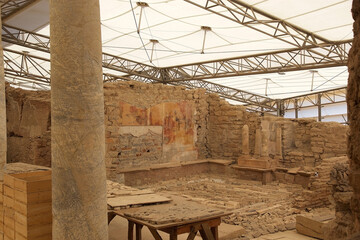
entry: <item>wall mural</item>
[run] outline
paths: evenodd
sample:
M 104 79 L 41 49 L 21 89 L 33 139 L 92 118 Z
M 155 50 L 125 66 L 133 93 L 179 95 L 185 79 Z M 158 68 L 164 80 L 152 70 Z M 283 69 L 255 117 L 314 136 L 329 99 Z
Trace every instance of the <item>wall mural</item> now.
M 119 102 L 119 118 L 116 125 L 121 126 L 122 130 L 128 126 L 129 130 L 126 134 L 130 134 L 134 137 L 139 137 L 138 130 L 132 126 L 138 126 L 142 129 L 151 129 L 143 126 L 162 126 L 162 143 L 161 154 L 157 154 L 161 159 L 153 160 L 152 163 L 159 163 L 173 161 L 180 161 L 193 160 L 197 158 L 197 152 L 195 148 L 195 140 L 194 121 L 193 117 L 194 113 L 194 106 L 192 102 L 184 101 L 179 102 L 168 102 L 159 104 L 149 108 L 143 108 L 134 106 L 125 102 Z M 131 165 L 141 165 L 145 162 L 140 159 L 148 154 L 141 154 L 137 153 L 138 162 L 134 159 L 128 162 L 133 164 Z M 151 136 L 151 130 L 145 130 L 142 137 L 143 142 L 148 144 L 147 138 Z M 135 153 L 136 149 L 131 150 Z M 133 135 L 130 131 L 134 131 Z M 137 146 L 133 146 L 135 149 Z

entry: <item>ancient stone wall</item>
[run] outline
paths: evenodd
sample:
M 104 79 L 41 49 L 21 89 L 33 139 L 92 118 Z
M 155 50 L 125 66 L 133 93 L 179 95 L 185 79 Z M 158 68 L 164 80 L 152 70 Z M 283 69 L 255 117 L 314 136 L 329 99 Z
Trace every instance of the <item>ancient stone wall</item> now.
M 245 106 L 236 105 L 232 105 L 223 99 L 222 99 L 216 94 L 209 94 L 208 103 L 209 101 L 209 115 L 207 139 L 208 145 L 208 149 L 210 157 L 215 158 L 231 159 L 236 160 L 242 153 L 241 144 L 242 146 L 242 129 L 245 124 L 249 126 L 249 142 L 250 154 L 254 154 L 256 129 L 260 127 L 260 119 L 256 114 L 247 112 Z
M 329 231 L 326 232 L 326 237 L 325 239 L 329 240 L 346 239 L 351 236 L 354 230 L 352 225 L 353 219 L 352 217 L 350 204 L 353 193 L 352 187 L 350 186 L 349 177 L 350 172 L 348 159 L 346 157 L 346 161 L 338 161 L 333 167 L 330 177 L 330 181 L 331 191 L 334 201 L 336 213 L 336 217 L 334 221 L 330 224 Z
M 352 209 L 353 219 L 350 223 L 353 223 L 356 232 L 360 232 L 360 160 L 360 150 L 359 146 L 360 138 L 360 92 L 360 51 L 360 1 L 354 0 L 352 7 L 352 13 L 354 21 L 353 28 L 354 37 L 351 50 L 350 49 L 348 64 L 349 77 L 348 81 L 347 94 L 348 118 L 350 125 L 350 130 L 348 142 L 348 154 L 350 161 L 350 183 L 354 190 L 351 205 Z
M 135 82 L 106 83 L 104 87 L 105 103 L 106 150 L 106 163 L 110 173 L 116 173 L 119 164 L 123 167 L 136 167 L 172 161 L 188 161 L 208 157 L 207 142 L 206 134 L 207 130 L 208 106 L 205 90 L 186 90 L 182 87 L 172 87 L 158 84 L 154 85 Z M 50 93 L 45 91 L 28 91 L 7 87 L 7 104 L 8 156 L 9 162 L 23 162 L 49 166 L 51 161 L 50 142 Z
M 236 160 L 243 154 L 242 145 L 242 130 L 245 124 L 249 129 L 249 156 L 261 157 L 265 157 L 279 160 L 278 166 L 290 168 L 306 166 L 313 167 L 318 166 L 326 158 L 341 156 L 346 155 L 346 141 L 348 126 L 332 122 L 316 122 L 315 120 L 303 119 L 286 119 L 273 116 L 268 116 L 260 117 L 255 113 L 250 113 L 246 111 L 245 107 L 231 105 L 227 102 L 215 94 L 210 94 L 208 99 L 210 112 L 209 110 L 208 132 L 207 137 L 209 155 L 213 158 L 231 159 Z
M 316 122 L 315 120 L 299 119 L 297 120 L 293 120 L 281 121 L 283 132 L 283 147 L 284 157 L 281 162 L 282 166 L 287 167 L 299 167 L 303 166 L 314 167 L 320 165 L 323 159 L 334 157 L 346 155 L 346 141 L 348 129 L 348 126 L 333 122 Z
M 207 158 L 216 158 L 236 160 L 243 154 L 242 143 L 243 127 L 248 128 L 248 148 L 249 156 L 267 157 L 278 161 L 278 167 L 285 167 L 289 168 L 305 166 L 313 167 L 319 165 L 324 158 L 344 155 L 346 151 L 346 137 L 347 127 L 336 123 L 318 123 L 312 120 L 294 120 L 268 116 L 261 117 L 256 113 L 248 113 L 243 106 L 230 104 L 215 94 L 206 94 L 204 90 L 186 90 L 182 87 L 176 87 L 157 84 L 146 84 L 135 82 L 106 83 L 104 87 L 105 101 L 106 153 L 106 162 L 109 176 L 115 177 L 119 168 L 138 167 L 174 161 L 188 161 Z M 50 94 L 46 92 L 23 91 L 19 89 L 7 88 L 8 148 L 8 157 L 10 162 L 24 162 L 50 166 Z
M 26 91 L 19 89 L 12 88 L 8 86 L 6 89 L 7 111 L 7 123 L 8 141 L 7 162 L 21 162 L 45 166 L 50 166 L 51 153 L 50 148 L 50 96 L 49 92 L 43 91 Z
M 121 169 L 128 167 L 142 167 L 150 165 L 174 161 L 189 161 L 207 157 L 207 147 L 206 141 L 208 106 L 204 90 L 186 90 L 182 87 L 176 87 L 157 84 L 146 84 L 135 82 L 120 82 L 105 84 L 105 115 L 106 137 L 106 163 L 109 171 L 108 175 L 114 178 Z
M 346 155 L 341 157 L 337 157 L 327 158 L 322 160 L 321 164 L 313 168 L 309 167 L 302 168 L 307 172 L 309 176 L 308 180 L 307 185 L 303 185 L 304 189 L 295 199 L 294 206 L 301 209 L 310 208 L 328 207 L 334 205 L 334 197 L 332 193 L 334 182 L 333 176 L 334 174 L 334 166 L 344 165 L 348 164 L 348 159 Z M 335 196 L 335 205 L 337 200 Z M 344 176 L 341 178 L 344 179 Z

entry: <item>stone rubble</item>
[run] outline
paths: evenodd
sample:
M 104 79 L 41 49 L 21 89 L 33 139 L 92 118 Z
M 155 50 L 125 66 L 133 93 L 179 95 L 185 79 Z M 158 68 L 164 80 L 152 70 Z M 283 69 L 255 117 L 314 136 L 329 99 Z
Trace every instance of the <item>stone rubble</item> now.
M 233 212 L 231 215 L 223 218 L 223 222 L 234 225 L 240 225 L 246 229 L 247 233 L 245 237 L 250 238 L 254 238 L 271 233 L 295 229 L 295 219 L 297 214 L 316 214 L 319 212 L 333 212 L 332 208 L 324 208 L 319 210 L 311 208 L 299 209 L 294 206 L 294 199 L 302 193 L 303 189 L 300 185 L 290 184 L 285 184 L 276 182 L 266 185 L 262 185 L 258 182 L 241 180 L 232 177 L 222 176 L 211 174 L 203 174 L 205 175 L 176 179 L 142 186 L 141 188 L 149 188 L 158 193 L 175 193 L 187 198 L 192 201 L 198 202 L 207 206 L 221 209 Z

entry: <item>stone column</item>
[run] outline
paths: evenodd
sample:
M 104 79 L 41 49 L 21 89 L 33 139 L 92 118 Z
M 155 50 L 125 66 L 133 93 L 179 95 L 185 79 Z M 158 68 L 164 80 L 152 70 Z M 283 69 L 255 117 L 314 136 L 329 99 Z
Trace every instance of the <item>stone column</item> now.
M 262 143 L 261 129 L 256 129 L 255 140 L 255 148 L 254 155 L 258 157 L 259 157 L 261 153 Z
M 269 121 L 267 121 L 263 120 L 261 123 L 261 139 L 262 137 L 261 144 L 262 144 L 261 151 L 261 157 L 268 157 L 269 155 L 269 139 L 270 135 L 269 128 Z
M 355 21 L 353 26 L 354 38 L 351 50 L 349 54 L 348 67 L 349 75 L 347 91 L 348 120 L 349 122 L 350 128 L 348 140 L 348 156 L 350 159 L 350 182 L 354 190 L 351 204 L 353 216 L 353 223 L 356 231 L 360 231 L 360 150 L 359 146 L 360 138 L 360 93 L 359 95 L 360 87 L 360 37 L 360 1 L 354 0 L 352 7 L 352 14 Z
M 6 118 L 6 110 L 5 89 L 5 80 L 4 73 L 3 54 L 2 45 L 0 41 L 0 180 L 3 180 L 3 170 L 6 163 L 7 147 L 7 137 Z M 1 19 L 0 17 L 0 26 L 2 26 Z M 1 8 L 0 10 L 0 16 L 1 14 Z
M 276 154 L 281 160 L 282 158 L 282 129 L 283 128 L 279 127 L 277 128 L 276 129 L 276 144 L 275 148 Z
M 79 0 L 73 1 L 51 0 L 50 5 L 51 66 L 51 101 L 52 109 L 51 113 L 52 121 L 51 133 L 52 157 L 52 166 L 53 176 L 52 180 L 53 222 L 53 240 L 75 239 L 80 240 L 108 240 L 106 193 L 106 177 L 104 160 L 105 146 L 104 117 L 104 104 L 102 74 L 102 52 L 99 5 L 99 0 Z
M 250 151 L 249 150 L 249 129 L 248 125 L 244 125 L 242 129 L 242 154 L 245 155 L 249 155 Z

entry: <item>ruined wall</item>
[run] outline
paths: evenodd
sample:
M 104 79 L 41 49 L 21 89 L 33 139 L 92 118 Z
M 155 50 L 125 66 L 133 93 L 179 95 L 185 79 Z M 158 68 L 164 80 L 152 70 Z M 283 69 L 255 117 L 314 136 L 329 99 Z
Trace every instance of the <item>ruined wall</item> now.
M 208 105 L 206 99 L 205 90 L 186 90 L 182 87 L 176 87 L 157 84 L 146 84 L 135 82 L 120 82 L 105 84 L 105 115 L 106 137 L 106 163 L 109 170 L 108 174 L 115 178 L 118 171 L 122 170 L 127 167 L 142 167 L 150 165 L 174 161 L 189 161 L 207 157 L 206 137 L 207 125 Z
M 206 158 L 208 154 L 206 141 L 208 106 L 205 90 L 186 90 L 182 87 L 174 87 L 157 84 L 146 84 L 135 82 L 106 83 L 104 87 L 105 103 L 106 150 L 106 163 L 109 170 L 108 174 L 115 173 L 118 167 L 136 167 L 173 161 L 190 161 L 198 158 Z M 51 159 L 50 144 L 50 92 L 42 91 L 28 91 L 7 87 L 7 104 L 8 156 L 9 162 L 23 162 L 46 166 L 50 166 Z
M 341 157 L 335 157 L 323 159 L 320 165 L 316 166 L 315 168 L 307 167 L 302 167 L 308 174 L 309 177 L 306 186 L 303 185 L 304 189 L 295 199 L 294 206 L 301 209 L 309 208 L 330 207 L 334 206 L 334 196 L 331 190 L 335 189 L 333 186 L 333 180 L 334 170 L 334 166 L 339 166 L 339 164 L 348 164 L 348 159 L 346 155 Z M 335 195 L 335 203 L 338 201 Z M 344 179 L 344 176 L 341 177 Z
M 213 158 L 231 159 L 236 160 L 242 155 L 242 129 L 245 124 L 249 126 L 249 148 L 250 156 L 261 157 L 267 157 L 273 159 L 279 159 L 278 166 L 290 168 L 306 166 L 313 167 L 317 166 L 321 163 L 323 159 L 346 155 L 346 142 L 348 126 L 332 122 L 316 122 L 315 120 L 303 119 L 286 119 L 273 116 L 268 116 L 260 117 L 255 113 L 251 113 L 246 111 L 245 107 L 231 105 L 216 94 L 210 94 L 208 99 L 209 105 L 209 110 L 208 133 L 207 135 L 209 155 Z M 277 150 L 277 137 L 281 138 L 280 143 L 278 145 L 281 149 Z M 258 137 L 255 136 L 258 130 Z
M 50 96 L 49 92 L 43 91 L 26 91 L 19 89 L 15 89 L 7 86 L 6 91 L 7 123 L 8 141 L 7 162 L 21 162 L 45 166 L 50 166 L 51 153 L 50 148 Z
M 260 124 L 260 119 L 257 114 L 247 112 L 245 106 L 236 105 L 232 105 L 223 99 L 222 99 L 216 94 L 209 94 L 208 100 L 209 104 L 209 115 L 207 139 L 208 143 L 208 149 L 210 157 L 215 158 L 231 159 L 236 160 L 242 153 L 241 145 L 242 143 L 242 128 L 246 123 L 249 127 L 249 140 L 250 154 L 254 154 L 255 142 L 255 133 Z
M 320 165 L 323 159 L 333 157 L 342 156 L 346 155 L 346 141 L 348 129 L 348 126 L 333 122 L 316 122 L 315 120 L 299 119 L 297 120 L 293 120 L 281 121 L 283 133 L 283 147 L 284 157 L 281 163 L 284 167 L 298 167 L 305 166 L 314 167 Z
M 349 224 L 353 223 L 354 225 L 355 231 L 360 232 L 360 160 L 360 150 L 359 146 L 360 138 L 360 60 L 360 9 L 360 2 L 357 0 L 353 0 L 352 13 L 354 21 L 353 28 L 354 37 L 352 47 L 349 54 L 348 67 L 349 75 L 347 91 L 348 118 L 350 125 L 350 132 L 348 140 L 348 154 L 350 161 L 350 183 L 354 189 L 354 193 L 352 199 L 351 204 L 353 219 Z
M 351 236 L 354 230 L 352 224 L 352 217 L 350 204 L 352 195 L 353 195 L 353 190 L 349 182 L 349 176 L 350 172 L 348 158 L 346 158 L 346 161 L 339 161 L 334 165 L 330 175 L 330 179 L 329 183 L 332 189 L 331 192 L 334 200 L 336 213 L 336 217 L 334 221 L 330 224 L 329 231 L 326 232 L 326 238 L 324 239 L 330 240 L 345 239 Z
M 106 83 L 104 87 L 105 101 L 106 152 L 106 163 L 108 170 L 108 176 L 115 177 L 120 168 L 139 167 L 174 161 L 188 161 L 206 158 L 216 158 L 236 160 L 242 155 L 242 130 L 245 124 L 249 127 L 249 150 L 250 156 L 256 155 L 277 160 L 279 167 L 295 167 L 308 166 L 313 167 L 319 165 L 323 159 L 331 157 L 344 155 L 346 150 L 346 137 L 347 127 L 336 123 L 318 123 L 312 120 L 294 120 L 268 116 L 261 117 L 256 113 L 250 113 L 242 106 L 230 104 L 215 94 L 206 94 L 204 89 L 192 90 L 186 90 L 182 87 L 169 86 L 158 84 L 147 84 L 136 82 Z M 50 94 L 46 92 L 34 92 L 8 88 L 7 93 L 8 135 L 9 148 L 8 157 L 10 162 L 17 161 L 50 166 Z M 256 134 L 258 130 L 261 138 L 260 147 L 256 150 Z M 279 131 L 281 132 L 281 143 L 277 144 Z M 281 155 L 276 149 L 280 146 Z

